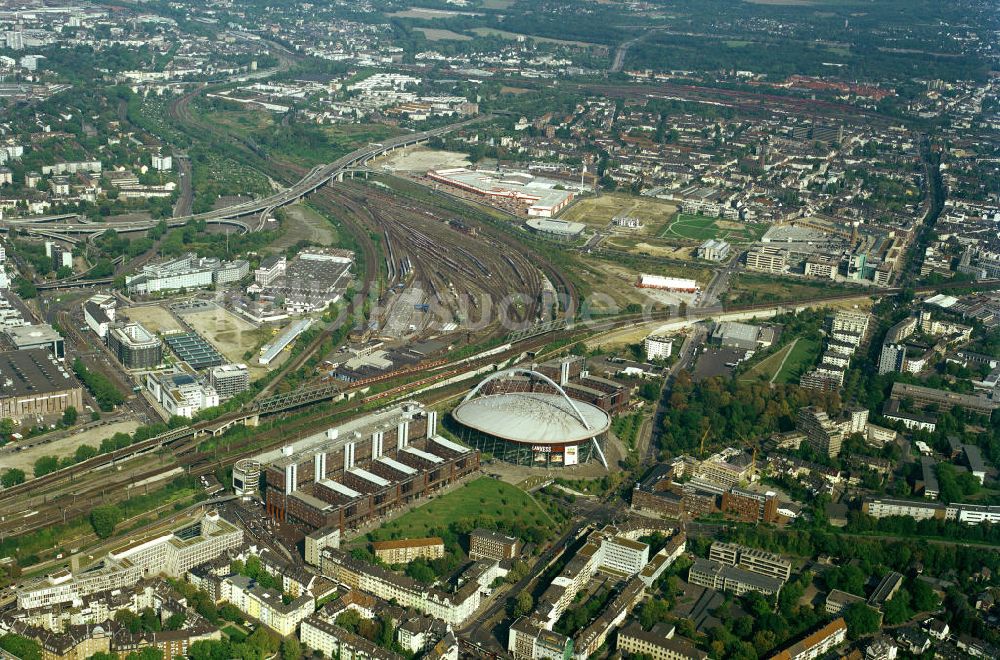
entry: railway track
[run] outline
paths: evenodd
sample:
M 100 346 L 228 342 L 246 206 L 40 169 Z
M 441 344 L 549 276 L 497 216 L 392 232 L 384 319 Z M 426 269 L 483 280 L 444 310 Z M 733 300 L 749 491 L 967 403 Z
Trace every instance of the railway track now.
M 356 401 L 345 402 L 343 410 L 323 410 L 262 432 L 258 439 L 274 441 L 263 446 L 256 443 L 253 449 L 218 455 L 212 452 L 201 452 L 197 450 L 203 440 L 199 436 L 247 415 L 240 411 L 218 419 L 172 430 L 160 435 L 0 492 L 0 512 L 13 511 L 0 524 L 2 533 L 23 533 L 68 519 L 70 515 L 81 515 L 100 502 L 107 501 L 109 484 L 103 472 L 97 476 L 98 484 L 77 483 L 82 474 L 103 470 L 126 459 L 164 449 L 182 458 L 187 472 L 196 476 L 210 473 L 217 467 L 281 444 L 312 429 L 320 430 L 329 424 L 331 416 L 358 409 Z M 664 322 L 677 317 L 669 310 L 643 315 L 625 315 L 590 324 L 546 333 L 509 345 L 501 351 L 438 365 L 433 373 L 422 379 L 412 380 L 408 371 L 403 382 L 362 398 L 364 406 L 408 395 L 412 391 L 488 365 L 507 361 L 518 355 L 539 350 L 551 342 L 559 340 L 564 347 L 601 333 L 653 322 Z M 739 313 L 783 307 L 789 308 L 854 299 L 864 295 L 881 296 L 898 294 L 904 289 L 893 287 L 817 297 L 799 301 L 736 306 L 726 309 L 726 313 Z M 959 283 L 915 288 L 916 294 L 956 289 L 999 289 L 1000 279 L 973 284 Z M 160 467 L 134 473 L 132 482 L 150 479 L 177 468 L 177 463 L 169 463 Z M 686 316 L 695 320 L 715 316 L 717 311 L 695 310 Z M 272 411 L 280 415 L 313 402 L 305 401 Z M 73 487 L 77 499 L 67 501 L 57 488 Z M 40 506 L 26 510 L 22 503 L 34 503 L 37 499 L 22 499 L 26 496 L 42 498 Z M 331 393 L 355 392 L 362 388 L 346 387 Z M 117 494 L 110 496 L 121 500 L 122 484 L 116 484 Z

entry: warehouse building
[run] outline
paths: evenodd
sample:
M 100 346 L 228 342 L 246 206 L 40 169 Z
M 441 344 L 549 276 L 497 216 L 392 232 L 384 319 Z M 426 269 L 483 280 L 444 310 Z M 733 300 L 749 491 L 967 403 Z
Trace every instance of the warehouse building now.
M 508 199 L 525 204 L 528 217 L 554 217 L 574 199 L 573 191 L 565 189 L 568 183 L 537 177 L 525 172 L 497 172 L 469 170 L 465 168 L 454 168 L 444 170 L 430 171 L 426 174 L 430 179 L 487 198 Z
M 9 418 L 17 422 L 32 422 L 38 417 L 49 419 L 60 416 L 69 406 L 81 411 L 83 407 L 82 389 L 75 377 L 48 350 L 35 348 L 25 350 L 0 352 L 0 374 L 4 375 L 0 383 L 0 418 Z

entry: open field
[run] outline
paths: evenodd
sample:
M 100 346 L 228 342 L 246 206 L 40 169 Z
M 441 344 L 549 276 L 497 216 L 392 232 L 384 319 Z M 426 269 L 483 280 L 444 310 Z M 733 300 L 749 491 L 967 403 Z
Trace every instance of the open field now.
M 820 342 L 812 339 L 800 338 L 795 343 L 783 365 L 774 378 L 774 383 L 793 384 L 798 382 L 800 377 L 816 362 L 821 348 Z
M 449 30 L 445 29 L 427 28 L 413 28 L 417 31 L 423 33 L 426 38 L 430 41 L 471 41 L 472 37 Z
M 273 252 L 283 252 L 300 241 L 308 241 L 324 246 L 333 245 L 338 237 L 333 226 L 329 221 L 308 205 L 299 203 L 282 208 L 282 212 L 286 215 L 282 227 L 283 231 L 280 237 L 266 248 Z
M 158 305 L 145 305 L 123 309 L 123 314 L 133 321 L 140 323 L 149 331 L 155 333 L 165 333 L 185 330 L 182 326 L 168 310 Z
M 745 243 L 757 240 L 766 228 L 749 225 L 743 223 L 697 215 L 679 213 L 676 218 L 671 221 L 661 235 L 663 239 L 676 238 L 698 241 L 703 241 L 714 238 L 726 240 L 730 242 Z
M 745 272 L 741 272 L 730 279 L 730 288 L 725 297 L 725 302 L 737 304 L 752 304 L 810 298 L 820 295 L 832 295 L 854 291 L 860 296 L 864 295 L 864 289 L 857 287 L 848 287 L 832 282 L 789 277 L 781 278 Z
M 102 440 L 120 432 L 129 434 L 135 431 L 139 425 L 137 421 L 131 420 L 126 420 L 92 428 L 79 433 L 69 435 L 61 439 L 24 450 L 0 454 L 0 469 L 17 468 L 22 470 L 27 474 L 32 474 L 35 461 L 44 456 L 54 456 L 60 459 L 74 454 L 77 447 L 85 444 L 96 448 L 100 445 Z
M 472 28 L 472 32 L 482 36 L 496 36 L 508 39 L 515 40 L 522 38 L 544 43 L 549 43 L 568 46 L 573 46 L 585 48 L 599 48 L 606 51 L 606 47 L 601 45 L 587 42 L 556 39 L 516 33 L 485 27 Z
M 646 255 L 654 257 L 662 257 L 687 261 L 696 261 L 694 254 L 697 246 L 689 245 L 678 245 L 649 237 L 621 235 L 610 235 L 600 244 L 603 248 L 626 251 L 640 255 Z
M 490 9 L 505 10 L 512 6 L 515 2 L 515 0 L 482 0 L 481 7 L 485 9 Z
M 424 20 L 428 20 L 446 18 L 451 18 L 459 16 L 480 16 L 481 14 L 477 12 L 437 9 L 429 8 L 413 7 L 408 9 L 392 13 L 386 15 L 396 18 L 407 18 Z
M 530 496 L 518 487 L 492 478 L 482 477 L 431 501 L 386 524 L 372 533 L 376 540 L 422 537 L 431 536 L 435 528 L 444 528 L 456 521 L 484 516 L 489 516 L 499 520 L 515 520 L 542 527 L 552 527 L 548 516 Z
M 256 378 L 266 373 L 267 369 L 258 365 L 255 361 L 257 348 L 272 336 L 271 328 L 265 327 L 259 328 L 231 312 L 215 304 L 207 311 L 184 314 L 184 320 L 215 347 L 227 360 L 237 363 L 246 363 L 250 370 L 251 378 Z M 253 353 L 250 358 L 245 357 L 248 351 Z
M 643 229 L 635 230 L 621 229 L 623 234 L 650 236 L 658 234 L 670 218 L 677 210 L 677 205 L 658 199 L 618 193 L 612 193 L 583 198 L 574 203 L 562 214 L 561 219 L 586 224 L 593 227 L 607 227 L 613 217 L 621 215 L 638 218 L 644 225 Z

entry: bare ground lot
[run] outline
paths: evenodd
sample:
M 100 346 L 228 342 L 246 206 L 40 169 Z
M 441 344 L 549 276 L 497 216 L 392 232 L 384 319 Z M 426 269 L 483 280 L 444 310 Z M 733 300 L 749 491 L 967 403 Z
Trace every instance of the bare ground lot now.
M 462 153 L 440 150 L 435 150 L 424 147 L 416 147 L 398 151 L 379 161 L 379 165 L 385 165 L 394 170 L 423 173 L 435 169 L 444 169 L 470 166 L 467 155 Z
M 44 456 L 55 456 L 59 458 L 73 455 L 77 447 L 86 444 L 97 448 L 103 439 L 110 437 L 119 432 L 131 434 L 140 424 L 132 419 L 97 427 L 22 451 L 0 454 L 0 469 L 19 468 L 27 474 L 32 474 L 35 461 Z
M 569 221 L 580 222 L 593 227 L 607 227 L 613 218 L 620 215 L 638 218 L 644 225 L 642 229 L 632 230 L 622 230 L 623 235 L 654 236 L 659 234 L 661 229 L 676 213 L 678 208 L 676 204 L 653 198 L 617 193 L 610 193 L 595 197 L 587 197 L 576 202 L 562 214 L 561 219 Z
M 266 373 L 267 369 L 256 364 L 256 354 L 249 359 L 244 356 L 249 350 L 254 352 L 273 335 L 269 327 L 256 328 L 258 327 L 215 304 L 210 310 L 185 314 L 183 318 L 193 328 L 220 351 L 228 361 L 239 363 L 246 363 L 250 370 L 251 378 L 257 378 Z
M 329 246 L 334 244 L 337 237 L 333 227 L 329 221 L 309 206 L 299 203 L 284 208 L 285 220 L 282 235 L 267 248 L 274 252 L 283 252 L 300 241 L 305 240 L 324 246 Z
M 151 332 L 160 334 L 184 330 L 183 326 L 178 322 L 170 311 L 158 305 L 145 305 L 126 308 L 122 313 L 131 320 L 139 323 Z

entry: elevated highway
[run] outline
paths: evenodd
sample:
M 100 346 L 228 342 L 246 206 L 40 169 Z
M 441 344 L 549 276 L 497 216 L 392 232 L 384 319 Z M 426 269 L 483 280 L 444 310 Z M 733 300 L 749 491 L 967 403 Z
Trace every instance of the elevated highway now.
M 372 160 L 395 150 L 418 144 L 472 124 L 488 120 L 490 116 L 486 115 L 426 131 L 398 136 L 354 151 L 329 164 L 317 166 L 291 187 L 267 197 L 211 211 L 168 219 L 166 224 L 171 227 L 182 226 L 192 220 L 215 224 L 235 226 L 243 232 L 260 231 L 275 209 L 295 202 L 335 179 L 341 179 L 345 171 L 363 168 Z M 84 237 L 102 233 L 108 229 L 114 229 L 119 232 L 145 231 L 156 225 L 160 220 L 148 220 L 120 223 L 98 223 L 82 221 L 79 216 L 67 215 L 37 217 L 7 218 L 0 220 L 0 232 L 15 229 L 26 233 L 75 242 Z

